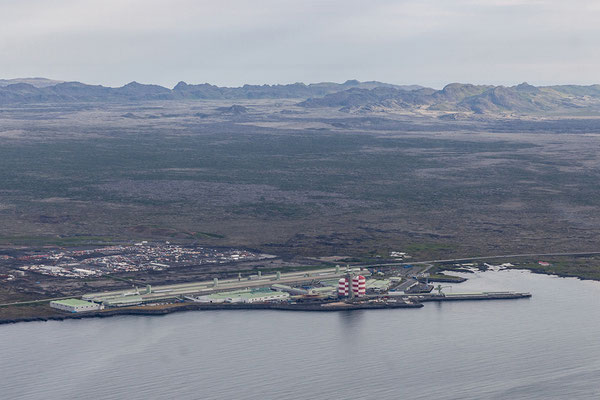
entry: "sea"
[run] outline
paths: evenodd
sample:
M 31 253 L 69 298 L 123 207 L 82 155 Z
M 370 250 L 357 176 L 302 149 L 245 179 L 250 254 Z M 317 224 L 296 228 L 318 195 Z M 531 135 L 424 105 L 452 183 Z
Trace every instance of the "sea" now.
M 442 289 L 448 293 L 503 290 L 528 291 L 534 295 L 530 299 L 428 303 L 422 309 L 359 310 L 328 313 L 260 310 L 226 311 L 192 311 L 159 316 L 124 316 L 96 319 L 20 323 L 0 326 L 0 399 L 91 399 L 216 399 L 521 399 L 600 399 L 600 283 L 535 274 L 520 269 L 460 274 L 470 280 Z

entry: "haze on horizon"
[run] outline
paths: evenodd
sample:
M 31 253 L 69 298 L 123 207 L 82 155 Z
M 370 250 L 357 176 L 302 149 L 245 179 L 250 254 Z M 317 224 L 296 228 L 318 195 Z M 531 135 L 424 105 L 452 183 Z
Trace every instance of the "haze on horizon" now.
M 368 2 L 354 0 L 314 1 L 256 0 L 252 2 L 238 0 L 214 1 L 105 0 L 101 1 L 61 0 L 51 1 L 32 0 L 0 2 L 0 78 L 32 77 L 37 76 L 112 86 L 120 86 L 131 81 L 160 84 L 171 88 L 179 81 L 234 86 L 249 84 L 334 81 L 341 82 L 347 79 L 376 80 L 399 84 L 417 84 L 439 88 L 450 82 L 511 85 L 526 81 L 533 85 L 599 83 L 600 55 L 600 3 L 592 0 L 575 0 L 568 3 L 556 0 L 379 0 Z

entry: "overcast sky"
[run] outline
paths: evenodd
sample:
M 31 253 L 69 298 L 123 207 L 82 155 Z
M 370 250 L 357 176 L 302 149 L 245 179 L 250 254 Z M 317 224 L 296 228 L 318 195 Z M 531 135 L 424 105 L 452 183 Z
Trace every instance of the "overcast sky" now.
M 341 81 L 348 79 L 377 80 L 400 84 L 418 84 L 439 88 L 450 82 L 461 82 L 511 85 L 525 81 L 536 85 L 566 83 L 588 84 L 600 83 L 600 0 L 343 0 L 325 1 L 303 0 L 220 0 L 210 1 L 188 0 L 0 0 L 0 78 L 39 76 L 119 87 L 130 81 L 159 84 L 171 87 L 179 81 L 235 86 L 245 84 Z

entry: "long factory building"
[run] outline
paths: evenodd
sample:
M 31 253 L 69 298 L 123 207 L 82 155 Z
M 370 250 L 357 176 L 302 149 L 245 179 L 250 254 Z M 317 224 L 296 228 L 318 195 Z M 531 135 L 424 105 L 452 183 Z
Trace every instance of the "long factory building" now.
M 278 284 L 307 282 L 315 280 L 324 280 L 336 278 L 347 275 L 349 272 L 355 274 L 368 274 L 368 270 L 357 268 L 348 269 L 336 267 L 332 268 L 267 275 L 257 275 L 244 279 L 235 279 L 194 282 L 173 285 L 149 286 L 140 289 L 136 288 L 125 290 L 92 293 L 82 296 L 83 300 L 89 301 L 111 307 L 129 306 L 147 303 L 153 303 L 191 296 L 199 297 L 216 293 L 269 286 L 275 282 Z

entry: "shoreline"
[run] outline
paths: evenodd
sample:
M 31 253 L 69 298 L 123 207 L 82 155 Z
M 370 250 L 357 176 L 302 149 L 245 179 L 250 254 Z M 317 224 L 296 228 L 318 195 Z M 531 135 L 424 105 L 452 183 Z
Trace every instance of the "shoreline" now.
M 519 265 L 516 265 L 512 267 L 504 267 L 497 269 L 485 268 L 487 269 L 480 268 L 476 268 L 477 272 L 500 271 L 508 270 L 515 271 L 527 271 L 533 274 L 551 276 L 549 277 L 566 278 L 573 278 L 577 279 L 581 281 L 589 281 L 600 282 L 600 278 L 594 278 L 560 272 L 554 272 L 548 271 L 542 268 L 527 267 Z M 445 271 L 451 273 L 465 273 L 469 274 L 473 272 L 471 272 L 452 269 L 441 268 L 441 271 Z M 429 281 L 434 282 L 433 279 Z M 454 282 L 457 283 L 463 283 L 461 282 Z M 464 278 L 467 280 L 470 278 Z M 445 283 L 451 283 L 450 281 Z
M 58 314 L 49 316 L 14 318 L 0 319 L 0 325 L 24 322 L 59 321 L 70 319 L 103 318 L 125 315 L 160 316 L 178 312 L 193 311 L 232 310 L 269 310 L 303 312 L 334 312 L 359 310 L 392 309 L 400 308 L 417 309 L 424 307 L 423 302 L 503 300 L 530 298 L 532 294 L 526 293 L 498 292 L 484 292 L 480 294 L 472 294 L 444 296 L 413 296 L 413 302 L 397 302 L 357 303 L 338 303 L 334 302 L 326 303 L 268 303 L 240 304 L 222 303 L 218 304 L 180 303 L 162 307 L 142 306 L 127 308 L 118 308 L 100 311 Z
M 420 303 L 403 303 L 391 304 L 387 303 L 375 304 L 349 304 L 345 306 L 337 307 L 321 307 L 322 303 L 314 304 L 279 304 L 275 303 L 271 304 L 267 303 L 253 304 L 210 304 L 188 303 L 181 303 L 170 307 L 158 308 L 145 307 L 127 308 L 118 308 L 101 311 L 97 311 L 80 313 L 69 313 L 46 316 L 0 319 L 0 325 L 24 322 L 59 321 L 71 319 L 102 318 L 125 315 L 160 316 L 178 312 L 193 311 L 230 310 L 271 310 L 286 311 L 309 312 L 325 312 L 348 311 L 368 309 L 415 308 L 420 308 L 424 305 Z

